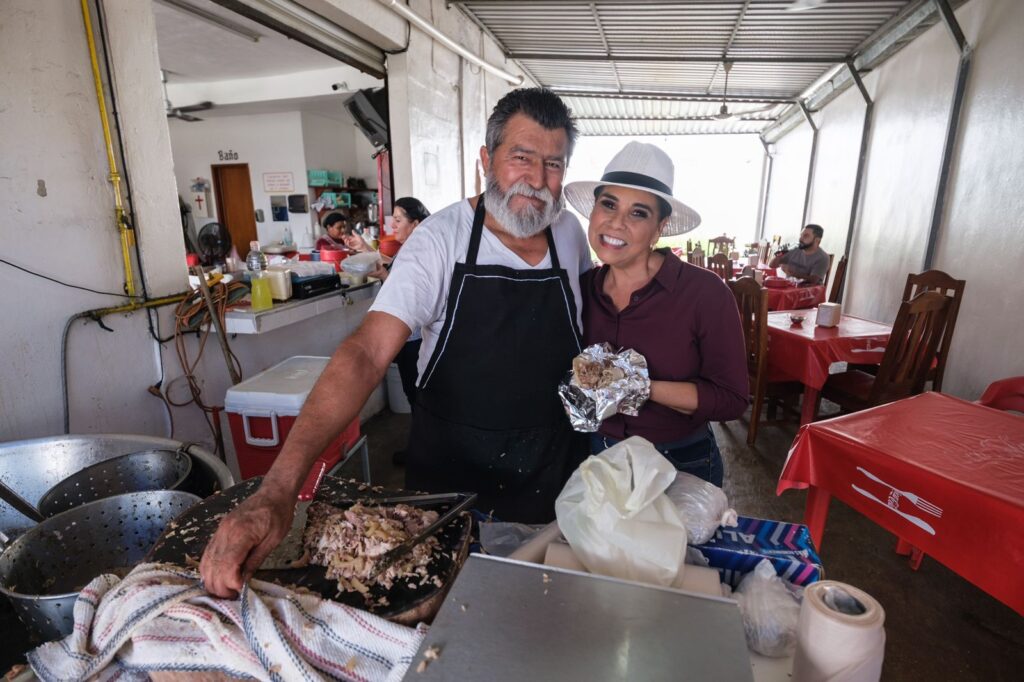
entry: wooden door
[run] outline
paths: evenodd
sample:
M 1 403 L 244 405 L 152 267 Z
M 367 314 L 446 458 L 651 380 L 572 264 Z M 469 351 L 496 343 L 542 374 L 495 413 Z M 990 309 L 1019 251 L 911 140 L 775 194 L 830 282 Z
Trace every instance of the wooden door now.
M 224 164 L 211 166 L 211 171 L 218 221 L 227 228 L 240 258 L 244 260 L 248 254 L 250 241 L 258 240 L 256 226 L 254 208 L 248 164 Z

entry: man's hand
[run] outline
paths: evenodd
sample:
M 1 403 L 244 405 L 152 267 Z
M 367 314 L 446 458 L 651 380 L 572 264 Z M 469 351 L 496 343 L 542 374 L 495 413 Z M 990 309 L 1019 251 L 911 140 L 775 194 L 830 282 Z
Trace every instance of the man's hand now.
M 272 550 L 280 543 L 290 528 L 297 499 L 293 496 L 276 494 L 261 487 L 257 492 L 240 504 L 229 514 L 223 518 L 216 532 L 205 550 L 200 565 L 200 570 L 206 590 L 215 596 L 225 598 L 236 598 L 244 584 L 259 567 Z

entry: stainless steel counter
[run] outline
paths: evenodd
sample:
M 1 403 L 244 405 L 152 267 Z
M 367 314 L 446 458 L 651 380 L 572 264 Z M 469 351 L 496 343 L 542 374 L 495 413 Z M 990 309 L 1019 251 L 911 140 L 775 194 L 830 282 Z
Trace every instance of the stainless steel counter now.
M 435 680 L 541 681 L 600 680 L 658 681 L 691 679 L 742 682 L 753 679 L 740 613 L 736 602 L 493 557 L 472 555 L 459 575 L 404 680 L 412 682 Z M 421 673 L 417 671 L 426 651 L 437 646 L 441 652 Z

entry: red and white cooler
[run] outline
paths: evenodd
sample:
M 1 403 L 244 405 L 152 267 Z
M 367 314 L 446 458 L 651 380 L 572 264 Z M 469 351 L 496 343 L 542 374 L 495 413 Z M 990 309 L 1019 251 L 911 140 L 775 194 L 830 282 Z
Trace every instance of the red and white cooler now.
M 228 389 L 224 404 L 237 457 L 240 475 L 244 480 L 267 473 L 277 456 L 311 390 L 329 361 L 328 357 L 294 356 Z M 312 467 L 300 493 L 299 499 L 311 499 L 325 473 L 336 465 L 361 436 L 358 416 L 321 454 Z

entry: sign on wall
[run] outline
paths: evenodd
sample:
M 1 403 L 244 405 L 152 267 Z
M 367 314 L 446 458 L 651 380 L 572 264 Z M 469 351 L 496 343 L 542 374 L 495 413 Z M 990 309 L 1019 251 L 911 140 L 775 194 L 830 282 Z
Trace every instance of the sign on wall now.
M 262 174 L 264 191 L 268 193 L 285 193 L 294 191 L 293 172 L 270 172 Z

